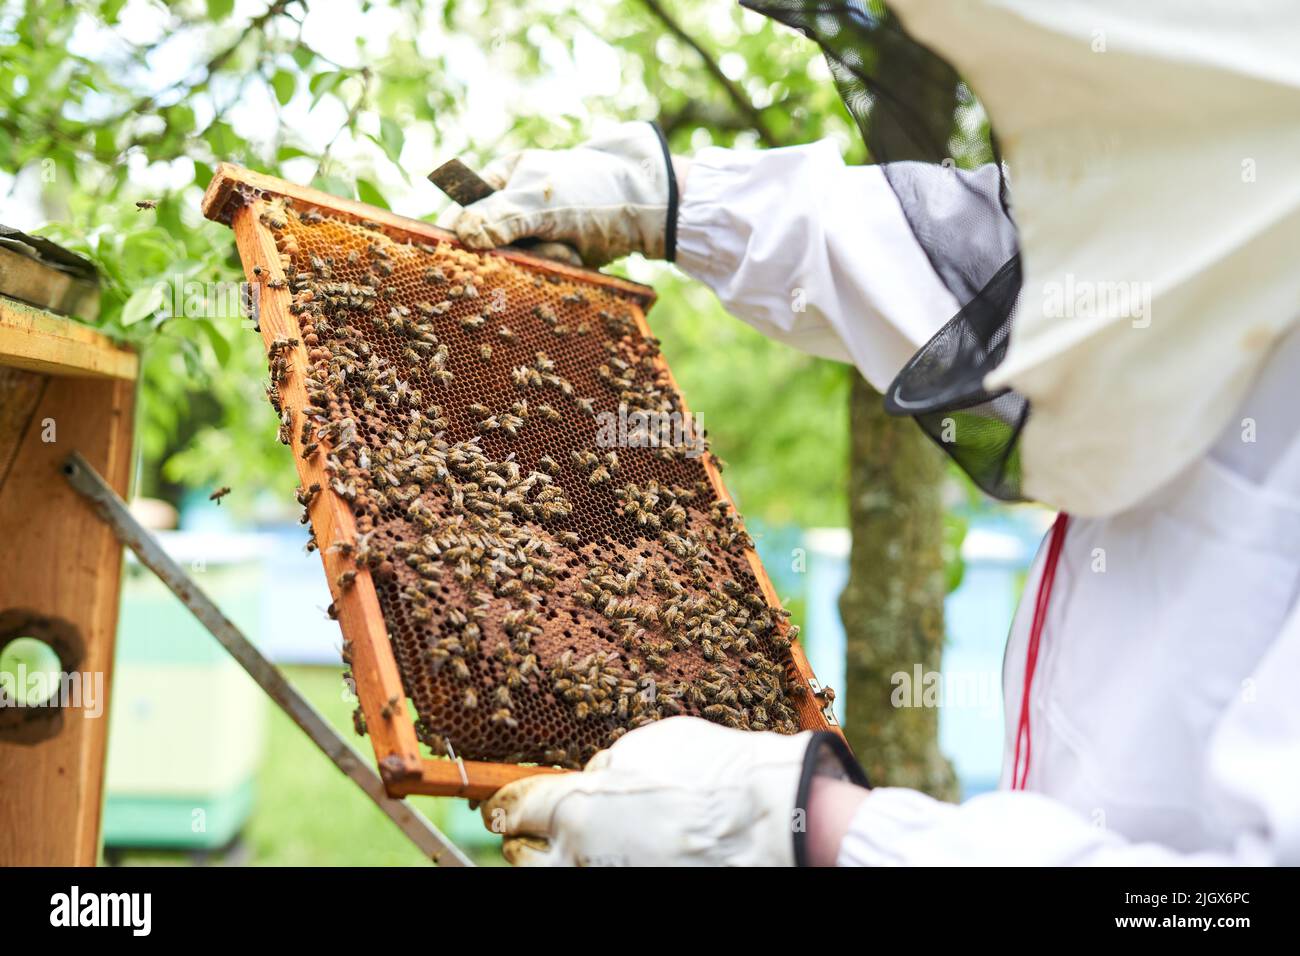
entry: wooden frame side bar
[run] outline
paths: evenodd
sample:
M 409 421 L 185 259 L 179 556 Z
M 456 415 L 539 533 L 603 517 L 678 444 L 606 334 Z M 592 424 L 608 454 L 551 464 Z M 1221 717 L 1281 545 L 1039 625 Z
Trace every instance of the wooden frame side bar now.
M 422 758 L 406 704 L 406 695 L 369 569 L 355 568 L 343 555 L 330 551 L 332 541 L 352 541 L 356 534 L 355 518 L 341 497 L 327 491 L 330 479 L 324 469 L 324 453 L 318 452 L 307 460 L 302 457 L 300 409 L 308 403 L 305 384 L 309 360 L 298 322 L 290 309 L 291 293 L 287 286 L 271 288 L 270 280 L 286 280 L 272 233 L 259 222 L 265 202 L 256 200 L 235 210 L 232 224 L 248 281 L 256 286 L 260 330 L 267 349 L 278 339 L 298 339 L 298 344 L 280 354 L 286 356 L 292 373 L 279 389 L 282 408 L 292 411 L 291 446 L 304 488 L 318 482 L 323 490 L 307 506 L 343 633 L 351 638 L 352 671 L 367 728 L 386 789 L 391 796 L 418 794 L 485 799 L 509 781 L 538 773 L 565 772 L 547 767 Z M 357 575 L 349 587 L 339 586 L 339 575 L 355 569 Z
M 257 200 L 234 210 L 232 224 L 246 275 L 255 290 L 261 335 L 268 349 L 278 339 L 298 340 L 296 345 L 282 352 L 290 368 L 289 378 L 278 386 L 281 406 L 291 417 L 291 447 L 303 487 L 321 486 L 308 508 L 319 551 L 342 629 L 352 640 L 350 651 L 353 675 L 369 735 L 386 785 L 421 773 L 418 742 L 405 705 L 406 697 L 369 569 L 355 569 L 342 553 L 331 550 L 332 543 L 356 539 L 356 520 L 344 500 L 328 490 L 331 480 L 325 469 L 324 450 L 304 460 L 300 411 L 309 403 L 305 386 L 309 360 L 297 319 L 290 310 L 291 294 L 287 287 L 271 288 L 267 280 L 286 280 L 273 235 L 258 221 L 265 204 Z M 356 575 L 350 586 L 340 585 L 340 575 L 355 570 Z
M 795 709 L 799 716 L 801 727 L 806 730 L 832 730 L 843 737 L 843 732 L 828 714 L 829 705 L 822 703 L 815 693 L 820 687 L 798 639 L 791 642 L 790 655 L 795 674 L 790 675 L 807 685 L 809 693 L 795 699 Z M 779 596 L 755 549 L 750 547 L 745 549 L 745 558 L 768 605 L 774 609 L 782 607 Z M 731 505 L 733 512 L 740 515 L 712 457 L 706 454 L 700 459 L 717 498 Z M 655 360 L 666 376 L 678 400 L 682 414 L 689 417 L 690 411 L 684 396 L 665 358 L 660 353 Z M 642 336 L 653 337 L 643 310 L 634 306 L 630 308 Z

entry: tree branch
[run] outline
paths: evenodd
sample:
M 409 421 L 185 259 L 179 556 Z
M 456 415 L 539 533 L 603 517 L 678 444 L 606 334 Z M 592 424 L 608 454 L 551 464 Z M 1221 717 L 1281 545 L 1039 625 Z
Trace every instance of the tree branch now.
M 760 111 L 747 96 L 722 70 L 718 63 L 702 45 L 691 36 L 684 29 L 664 7 L 659 0 L 642 0 L 647 9 L 656 16 L 670 33 L 693 50 L 702 60 L 706 68 L 725 92 L 735 108 L 748 122 L 765 146 L 774 147 L 782 145 L 765 121 Z
M 357 98 L 349 110 L 344 121 L 324 148 L 319 158 L 316 174 L 318 178 L 323 175 L 333 147 L 345 129 L 350 129 L 354 128 L 368 96 L 371 78 L 371 73 L 369 67 L 364 67 L 358 72 L 361 78 L 362 86 Z

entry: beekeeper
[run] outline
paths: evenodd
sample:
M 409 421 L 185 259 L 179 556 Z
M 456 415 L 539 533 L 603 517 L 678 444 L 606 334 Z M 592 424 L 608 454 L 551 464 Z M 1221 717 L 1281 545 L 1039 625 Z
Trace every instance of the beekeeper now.
M 910 414 L 992 495 L 1039 500 L 1061 512 L 1035 562 L 1005 652 L 1006 750 L 1000 790 L 954 805 L 899 787 L 870 788 L 836 737 L 735 731 L 692 718 L 671 718 L 627 734 L 577 774 L 533 777 L 508 786 L 483 808 L 512 862 L 527 864 L 1300 864 L 1300 338 L 1293 329 L 1300 310 L 1300 175 L 1300 15 L 1283 0 L 1241 6 L 1104 0 L 1084 5 L 1008 0 L 949 5 L 897 0 L 892 21 L 866 19 L 860 5 L 787 1 L 766 10 L 821 42 L 842 90 L 879 94 L 854 42 L 910 42 L 947 60 L 979 95 L 1000 143 L 1015 202 L 1009 205 L 999 164 L 964 172 L 948 164 L 894 163 L 846 168 L 831 142 L 757 152 L 708 147 L 689 160 L 670 158 L 654 125 L 631 123 L 568 151 L 526 150 L 493 165 L 487 176 L 501 191 L 463 210 L 452 224 L 465 243 L 482 249 L 534 236 L 568 243 L 593 265 L 633 252 L 668 260 L 711 287 L 732 314 L 797 349 L 855 364 L 897 414 Z M 864 96 L 845 98 L 861 125 Z

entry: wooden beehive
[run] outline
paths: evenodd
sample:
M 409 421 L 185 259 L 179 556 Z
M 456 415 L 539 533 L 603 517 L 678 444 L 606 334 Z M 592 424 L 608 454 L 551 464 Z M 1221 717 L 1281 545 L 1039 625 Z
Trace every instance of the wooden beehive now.
M 59 471 L 69 452 L 79 451 L 122 496 L 129 484 L 138 357 L 90 329 L 50 310 L 64 310 L 82 317 L 94 316 L 99 294 L 93 281 L 60 268 L 73 258 L 48 242 L 5 230 L 6 248 L 0 248 L 0 538 L 8 549 L 0 583 L 0 648 L 21 636 L 41 640 L 56 653 L 70 692 L 54 708 L 5 708 L 0 715 L 0 866 L 94 865 L 98 853 L 108 712 L 122 557 L 121 544 L 88 503 L 64 481 Z
M 797 642 L 790 643 L 774 590 L 737 519 L 711 456 L 691 457 L 645 448 L 588 451 L 597 411 L 647 396 L 680 414 L 686 409 L 644 321 L 653 290 L 624 280 L 510 250 L 471 254 L 437 227 L 224 164 L 204 196 L 204 215 L 233 227 L 273 370 L 272 396 L 282 415 L 346 642 L 364 721 L 389 792 L 483 797 L 518 776 L 574 766 L 629 727 L 676 712 L 696 713 L 756 729 L 827 729 L 826 701 Z M 673 598 L 706 621 L 676 643 L 638 595 L 674 585 L 673 549 L 687 551 L 699 596 Z M 575 659 L 596 688 L 568 676 Z M 600 375 L 627 386 L 601 393 Z M 613 578 L 624 598 L 600 597 Z M 363 406 L 357 381 L 373 383 Z

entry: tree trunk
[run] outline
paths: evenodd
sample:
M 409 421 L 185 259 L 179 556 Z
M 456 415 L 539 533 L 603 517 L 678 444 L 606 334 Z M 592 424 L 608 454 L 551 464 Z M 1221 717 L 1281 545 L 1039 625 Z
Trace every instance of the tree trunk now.
M 886 415 L 880 395 L 856 373 L 851 391 L 849 516 L 852 544 L 848 582 L 838 601 L 846 635 L 845 733 L 874 785 L 908 786 L 948 800 L 959 795 L 954 770 L 938 748 L 938 708 L 893 705 L 894 675 L 902 672 L 913 685 L 918 664 L 923 674 L 939 671 L 944 637 L 943 485 L 945 457 L 912 421 Z M 956 106 L 957 74 L 929 57 L 918 62 L 906 47 L 886 43 L 879 50 L 879 77 L 908 100 L 903 107 L 921 123 L 932 151 L 947 143 Z M 876 159 L 942 161 L 945 155 L 919 155 L 926 148 L 907 136 L 884 113 L 874 112 L 867 146 Z
M 958 795 L 954 771 L 938 749 L 938 708 L 892 705 L 893 674 L 906 674 L 911 704 L 916 664 L 926 673 L 939 670 L 944 636 L 943 602 L 945 594 L 942 493 L 945 464 L 943 453 L 909 420 L 886 415 L 879 394 L 856 374 L 851 393 L 850 518 L 852 545 L 848 582 L 838 601 L 847 636 L 845 733 L 874 785 L 906 786 L 951 800 Z

